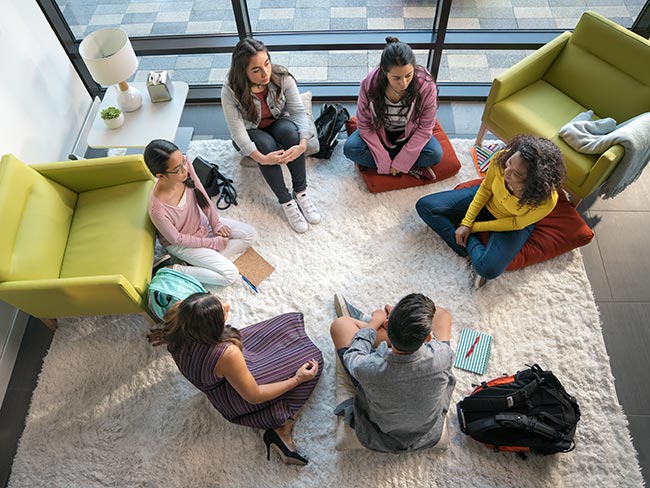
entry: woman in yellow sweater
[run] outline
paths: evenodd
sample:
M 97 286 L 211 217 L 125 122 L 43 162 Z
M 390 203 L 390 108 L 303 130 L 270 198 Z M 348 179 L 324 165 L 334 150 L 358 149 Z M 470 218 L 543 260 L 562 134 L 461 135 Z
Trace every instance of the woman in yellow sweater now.
M 463 189 L 440 192 L 423 197 L 415 204 L 418 214 L 456 253 L 465 258 L 472 267 L 475 287 L 480 287 L 489 279 L 494 279 L 503 272 L 531 235 L 535 224 L 551 212 L 555 206 L 565 173 L 562 155 L 558 147 L 548 139 L 521 134 L 514 137 L 502 151 L 494 157 L 486 176 L 481 185 Z M 475 232 L 490 231 L 489 239 L 485 245 L 478 239 Z

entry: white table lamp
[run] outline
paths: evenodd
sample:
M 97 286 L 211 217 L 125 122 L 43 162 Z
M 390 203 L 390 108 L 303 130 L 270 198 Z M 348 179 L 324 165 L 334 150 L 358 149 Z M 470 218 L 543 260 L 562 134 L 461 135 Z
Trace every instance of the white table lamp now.
M 142 96 L 139 90 L 129 85 L 126 80 L 136 72 L 138 67 L 138 61 L 127 34 L 124 30 L 117 28 L 104 28 L 93 32 L 80 43 L 79 52 L 87 67 L 93 79 L 99 84 L 104 86 L 117 84 L 119 88 L 117 92 L 117 104 L 124 112 L 130 112 L 138 109 L 142 104 Z

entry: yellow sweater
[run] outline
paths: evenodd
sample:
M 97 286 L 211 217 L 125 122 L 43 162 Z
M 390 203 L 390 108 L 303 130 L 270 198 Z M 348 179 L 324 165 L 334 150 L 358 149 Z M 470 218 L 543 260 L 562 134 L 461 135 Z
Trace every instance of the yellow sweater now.
M 461 224 L 470 228 L 472 232 L 494 231 L 498 232 L 503 231 L 519 230 L 539 221 L 551 212 L 557 203 L 558 195 L 554 190 L 550 198 L 537 207 L 524 206 L 518 209 L 519 199 L 507 190 L 504 178 L 504 170 L 496 164 L 491 164 L 486 176 L 471 203 Z M 495 217 L 495 220 L 474 222 L 483 206 Z

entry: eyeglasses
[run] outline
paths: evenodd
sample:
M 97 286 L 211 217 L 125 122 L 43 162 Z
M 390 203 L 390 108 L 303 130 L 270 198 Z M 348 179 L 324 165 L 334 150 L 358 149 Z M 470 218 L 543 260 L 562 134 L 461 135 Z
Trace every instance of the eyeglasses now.
M 189 162 L 189 160 L 187 156 L 183 155 L 183 162 L 172 171 L 166 171 L 163 173 L 168 174 L 178 174 L 182 173 L 185 168 L 186 170 L 186 166 Z

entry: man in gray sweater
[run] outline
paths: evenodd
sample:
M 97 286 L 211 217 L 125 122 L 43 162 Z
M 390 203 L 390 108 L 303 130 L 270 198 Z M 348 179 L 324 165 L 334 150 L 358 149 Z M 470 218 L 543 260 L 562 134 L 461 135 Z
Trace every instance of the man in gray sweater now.
M 369 316 L 355 308 L 340 295 L 334 296 L 338 318 L 332 323 L 330 331 L 338 355 L 356 388 L 355 397 L 335 407 L 335 414 L 344 416 L 347 423 L 353 428 L 361 444 L 370 449 L 392 453 L 407 452 L 434 446 L 440 439 L 455 381 L 452 371 L 454 353 L 449 344 L 451 336 L 451 316 L 448 311 L 434 305 L 431 299 L 421 294 L 410 294 L 401 299 L 394 308 L 388 305 L 382 310 L 376 310 Z

